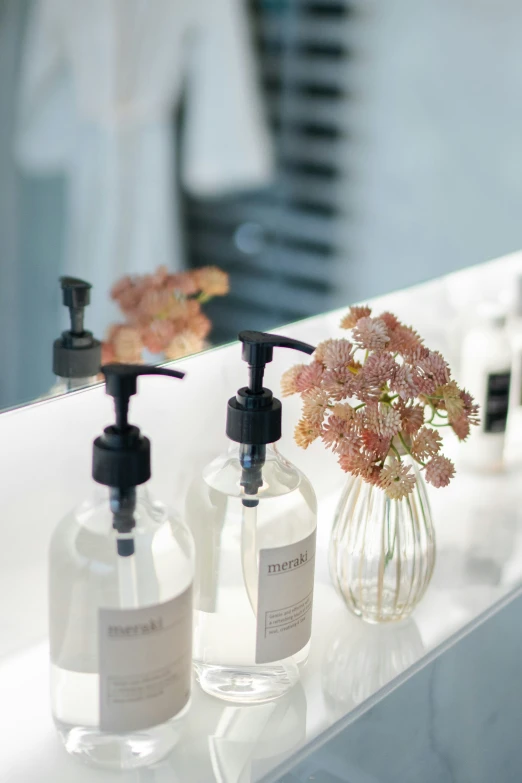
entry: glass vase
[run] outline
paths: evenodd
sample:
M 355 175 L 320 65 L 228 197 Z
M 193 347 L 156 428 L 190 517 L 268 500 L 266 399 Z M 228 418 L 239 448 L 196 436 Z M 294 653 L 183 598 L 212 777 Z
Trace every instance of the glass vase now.
M 401 500 L 391 500 L 381 488 L 370 484 L 359 477 L 350 477 L 340 499 L 334 519 L 329 548 L 329 561 L 331 577 L 336 588 L 351 611 L 367 622 L 378 623 L 398 621 L 409 616 L 424 594 L 432 577 L 435 561 L 435 536 L 425 482 L 413 459 L 405 455 L 402 460 L 411 464 L 416 477 L 416 484 L 413 492 Z

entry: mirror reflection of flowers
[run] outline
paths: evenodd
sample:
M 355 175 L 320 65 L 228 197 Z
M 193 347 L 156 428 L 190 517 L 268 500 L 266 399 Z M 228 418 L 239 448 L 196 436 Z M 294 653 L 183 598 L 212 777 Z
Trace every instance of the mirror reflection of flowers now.
M 281 383 L 283 395 L 300 394 L 303 402 L 303 415 L 296 428 L 295 441 L 304 448 L 318 438 L 335 452 L 343 470 L 383 489 L 391 499 L 402 499 L 415 487 L 415 477 L 411 466 L 402 459 L 407 453 L 421 466 L 427 481 L 436 487 L 447 486 L 456 471 L 452 461 L 440 453 L 442 442 L 440 428 L 449 426 L 461 441 L 468 437 L 471 426 L 479 424 L 478 407 L 469 393 L 459 387 L 451 377 L 449 366 L 440 353 L 427 348 L 418 334 L 389 312 L 373 318 L 369 307 L 352 307 L 339 325 L 351 332 L 351 339 L 328 339 L 317 347 L 311 364 L 294 366 L 283 375 Z
M 111 292 L 111 298 L 117 302 L 126 319 L 125 323 L 111 325 L 102 349 L 102 362 L 139 363 L 143 361 L 143 349 L 155 354 L 162 354 L 165 359 L 172 360 L 200 351 L 207 346 L 206 340 L 211 330 L 211 321 L 202 311 L 201 306 L 216 296 L 222 296 L 228 293 L 229 287 L 228 275 L 219 268 L 209 266 L 172 274 L 163 266 L 154 273 L 141 276 L 126 276 L 116 283 Z

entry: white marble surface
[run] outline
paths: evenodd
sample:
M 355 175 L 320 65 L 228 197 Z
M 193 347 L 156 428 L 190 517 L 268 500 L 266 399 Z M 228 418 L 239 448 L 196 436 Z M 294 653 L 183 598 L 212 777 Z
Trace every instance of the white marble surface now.
M 478 476 L 461 471 L 450 488 L 431 493 L 438 540 L 438 560 L 432 585 L 410 623 L 387 629 L 366 627 L 349 615 L 328 581 L 325 554 L 332 514 L 343 478 L 335 462 L 318 444 L 303 453 L 292 442 L 291 433 L 298 416 L 298 402 L 292 399 L 284 403 L 284 433 L 280 449 L 312 478 L 320 500 L 319 545 L 312 653 L 300 687 L 276 704 L 245 708 L 227 707 L 195 690 L 192 709 L 180 728 L 180 742 L 171 756 L 156 768 L 120 775 L 125 782 L 248 783 L 259 780 L 286 757 L 313 740 L 445 640 L 505 596 L 522 578 L 522 529 L 517 500 L 522 475 L 516 470 L 497 476 Z M 114 775 L 82 767 L 66 756 L 54 735 L 47 699 L 46 600 L 46 551 L 51 532 L 60 517 L 90 490 L 91 441 L 111 419 L 111 402 L 100 387 L 0 415 L 1 525 L 0 572 L 0 743 L 0 780 L 15 783 L 115 780 Z M 158 377 L 140 380 L 141 395 L 132 403 L 131 417 L 152 440 L 154 484 L 157 495 L 181 508 L 188 482 L 203 463 L 226 445 L 223 432 L 226 401 L 245 380 L 245 368 L 237 345 L 216 350 L 178 363 L 187 371 L 187 379 L 180 385 Z M 448 349 L 452 361 L 458 359 L 458 341 L 467 305 L 482 295 L 509 295 L 515 273 L 522 273 L 522 255 L 517 255 L 378 300 L 375 306 L 390 308 L 413 324 L 435 348 Z M 282 331 L 313 343 L 337 333 L 338 312 L 289 326 Z M 294 353 L 281 350 L 265 376 L 267 384 L 277 391 L 280 372 L 297 360 Z

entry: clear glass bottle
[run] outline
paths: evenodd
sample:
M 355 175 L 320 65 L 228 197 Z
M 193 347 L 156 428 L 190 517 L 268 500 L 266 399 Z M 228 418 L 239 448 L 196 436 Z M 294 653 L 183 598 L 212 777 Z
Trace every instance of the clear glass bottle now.
M 100 488 L 92 500 L 85 503 L 60 523 L 52 538 L 50 550 L 50 625 L 52 714 L 60 736 L 68 752 L 92 762 L 117 768 L 130 768 L 154 762 L 170 750 L 176 739 L 176 729 L 171 720 L 135 731 L 106 731 L 100 713 L 100 610 L 124 610 L 135 623 L 132 610 L 150 607 L 155 618 L 163 605 L 177 598 L 178 605 L 173 608 L 187 649 L 177 651 L 185 655 L 185 661 L 176 663 L 181 689 L 174 700 L 182 705 L 175 718 L 179 718 L 188 704 L 190 689 L 191 586 L 193 579 L 193 546 L 189 532 L 179 519 L 169 517 L 161 504 L 151 501 L 146 490 L 141 486 L 137 491 L 133 531 L 123 534 L 114 529 L 108 490 Z M 121 558 L 117 549 L 127 542 L 134 542 L 134 555 Z M 122 640 L 122 655 L 127 654 Z M 135 681 L 134 688 L 143 687 Z M 118 677 L 111 673 L 113 682 Z
M 245 452 L 253 449 L 234 443 L 228 452 L 210 463 L 203 473 L 203 480 L 194 484 L 189 494 L 187 506 L 190 527 L 195 537 L 197 554 L 194 659 L 197 678 L 202 688 L 212 695 L 235 702 L 260 703 L 280 696 L 296 683 L 300 675 L 299 668 L 308 658 L 313 584 L 316 522 L 316 498 L 311 484 L 301 471 L 280 455 L 274 443 L 257 447 L 259 471 L 253 492 L 245 478 Z M 250 470 L 256 472 L 256 460 L 250 460 Z
M 49 558 L 49 612 L 52 714 L 59 734 L 68 752 L 87 762 L 116 769 L 127 769 L 155 763 L 170 751 L 177 739 L 176 719 L 187 709 L 191 693 L 192 659 L 194 547 L 192 537 L 186 526 L 160 503 L 151 501 L 145 485 L 150 477 L 150 441 L 126 421 L 129 399 L 135 392 L 138 375 L 153 374 L 183 377 L 178 371 L 129 365 L 110 365 L 103 368 L 108 392 L 115 398 L 117 422 L 95 440 L 93 451 L 93 476 L 95 483 L 92 498 L 84 502 L 58 525 L 51 539 Z

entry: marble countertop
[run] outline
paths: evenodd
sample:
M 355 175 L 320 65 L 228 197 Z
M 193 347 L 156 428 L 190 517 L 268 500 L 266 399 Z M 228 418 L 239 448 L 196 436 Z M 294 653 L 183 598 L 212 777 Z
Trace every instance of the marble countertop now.
M 249 708 L 220 703 L 195 688 L 191 709 L 180 723 L 180 739 L 171 756 L 155 767 L 118 775 L 124 783 L 243 783 L 284 779 L 286 783 L 313 780 L 314 768 L 325 771 L 320 783 L 383 781 L 486 781 L 494 778 L 474 776 L 474 744 L 481 738 L 470 730 L 461 752 L 471 760 L 454 760 L 448 738 L 453 724 L 443 716 L 453 710 L 454 720 L 475 709 L 475 702 L 466 702 L 474 667 L 476 634 L 484 630 L 486 646 L 494 647 L 503 637 L 495 623 L 516 601 L 500 609 L 522 582 L 522 520 L 518 509 L 522 474 L 516 467 L 499 475 L 478 475 L 461 470 L 450 488 L 430 493 L 439 549 L 432 585 L 410 621 L 387 628 L 367 626 L 350 615 L 330 584 L 326 560 L 329 531 L 343 478 L 334 461 L 319 447 L 300 452 L 292 442 L 291 433 L 299 409 L 296 400 L 285 403 L 285 421 L 281 450 L 313 479 L 319 498 L 318 554 L 311 656 L 300 684 L 280 701 Z M 115 774 L 83 767 L 66 755 L 54 733 L 48 701 L 46 601 L 46 552 L 50 533 L 63 514 L 89 491 L 90 442 L 111 417 L 111 405 L 100 387 L 0 415 L 0 440 L 10 446 L 0 454 L 1 490 L 0 613 L 4 629 L 0 637 L 0 780 L 16 783 L 51 780 L 55 783 L 103 783 L 116 780 Z M 197 469 L 224 446 L 222 427 L 226 399 L 244 380 L 236 345 L 178 362 L 188 373 L 173 401 L 170 384 L 145 379 L 131 413 L 152 441 L 156 495 L 181 507 L 186 486 Z M 512 286 L 514 275 L 522 272 L 522 255 L 514 256 L 380 299 L 377 306 L 396 311 L 423 333 L 431 346 L 455 352 L 466 304 L 486 292 Z M 289 326 L 281 332 L 312 342 L 337 334 L 338 312 Z M 188 399 L 195 407 L 207 391 L 209 376 L 215 378 L 216 404 L 205 421 L 189 420 Z M 295 358 L 282 351 L 270 370 L 271 384 Z M 410 767 L 392 766 L 392 755 L 402 747 L 413 760 Z M 422 774 L 423 750 L 431 740 L 439 749 L 424 757 L 436 772 Z M 516 658 L 508 666 L 507 655 L 499 659 L 505 677 L 516 678 Z M 493 686 L 484 694 L 485 704 L 493 705 Z M 448 439 L 446 454 L 453 449 L 459 468 L 459 453 Z M 442 691 L 428 687 L 431 678 L 441 682 Z M 510 685 L 503 683 L 495 694 L 500 698 Z M 458 665 L 446 656 L 459 651 Z M 456 688 L 464 680 L 467 692 Z

